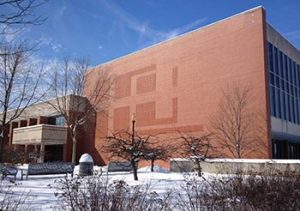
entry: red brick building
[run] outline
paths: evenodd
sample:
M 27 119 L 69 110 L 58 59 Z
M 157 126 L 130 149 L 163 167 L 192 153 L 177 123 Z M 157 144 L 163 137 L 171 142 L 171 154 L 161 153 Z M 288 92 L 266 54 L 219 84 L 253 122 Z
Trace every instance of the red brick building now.
M 77 157 L 84 153 L 90 153 L 97 164 L 104 164 L 108 162 L 108 155 L 102 152 L 103 147 L 106 143 L 104 137 L 111 133 L 131 128 L 131 115 L 136 114 L 136 129 L 138 133 L 149 134 L 162 134 L 162 141 L 173 145 L 178 131 L 185 133 L 202 134 L 209 131 L 212 115 L 217 114 L 221 99 L 224 97 L 223 89 L 234 84 L 251 87 L 250 108 L 260 116 L 259 126 L 260 138 L 255 140 L 256 148 L 249 151 L 246 158 L 277 158 L 300 159 L 300 52 L 266 22 L 265 11 L 261 6 L 233 16 L 174 38 L 100 65 L 93 68 L 87 73 L 88 85 L 96 81 L 101 72 L 108 72 L 113 79 L 112 99 L 105 111 L 99 111 L 89 124 L 85 124 L 78 142 Z M 55 111 L 45 104 L 31 106 L 25 114 L 10 125 L 8 145 L 17 145 L 28 150 L 37 150 L 49 152 L 46 161 L 61 160 L 69 161 L 71 159 L 72 145 L 65 123 L 61 121 L 62 117 Z M 224 147 L 222 157 L 231 157 Z M 88 86 L 84 90 L 88 92 Z M 212 143 L 218 145 L 217 141 Z
M 259 141 L 268 147 L 261 153 L 252 152 L 249 158 L 300 158 L 300 119 L 299 112 L 300 68 L 300 51 L 294 47 L 281 35 L 277 32 L 266 22 L 265 11 L 261 6 L 233 16 L 174 38 L 100 65 L 91 69 L 88 74 L 89 80 L 97 80 L 96 74 L 100 71 L 107 71 L 114 76 L 114 88 L 112 92 L 113 98 L 107 111 L 108 116 L 97 114 L 93 139 L 80 146 L 81 152 L 90 152 L 98 163 L 107 162 L 107 156 L 100 151 L 104 143 L 103 137 L 111 132 L 131 128 L 131 114 L 136 113 L 136 121 L 137 131 L 145 133 L 163 133 L 173 135 L 176 131 L 200 133 L 207 131 L 211 115 L 216 113 L 222 94 L 222 89 L 231 84 L 237 83 L 253 87 L 252 91 L 251 106 L 262 114 L 261 126 L 263 133 Z

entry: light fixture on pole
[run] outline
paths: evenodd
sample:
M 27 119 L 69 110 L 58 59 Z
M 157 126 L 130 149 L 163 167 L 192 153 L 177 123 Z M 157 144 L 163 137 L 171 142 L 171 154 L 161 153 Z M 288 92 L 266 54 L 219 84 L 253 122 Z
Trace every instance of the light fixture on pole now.
M 132 115 L 132 146 L 134 146 L 134 142 L 135 132 L 135 123 L 136 119 L 135 121 L 136 116 L 134 112 Z

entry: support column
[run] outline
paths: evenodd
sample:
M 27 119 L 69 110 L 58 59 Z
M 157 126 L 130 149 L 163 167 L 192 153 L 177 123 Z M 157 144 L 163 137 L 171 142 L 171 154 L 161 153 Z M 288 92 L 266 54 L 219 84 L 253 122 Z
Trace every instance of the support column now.
M 42 163 L 44 162 L 45 146 L 46 145 L 42 144 L 40 146 L 40 158 L 39 162 Z

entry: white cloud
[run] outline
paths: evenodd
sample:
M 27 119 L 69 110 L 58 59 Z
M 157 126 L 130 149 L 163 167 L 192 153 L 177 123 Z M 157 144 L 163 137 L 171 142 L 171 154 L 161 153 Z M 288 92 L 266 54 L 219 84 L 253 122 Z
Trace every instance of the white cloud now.
M 120 22 L 127 27 L 135 31 L 139 34 L 140 37 L 147 37 L 153 40 L 154 41 L 160 41 L 172 38 L 189 31 L 198 27 L 202 24 L 208 19 L 206 18 L 201 18 L 193 22 L 183 26 L 179 27 L 168 32 L 158 31 L 160 30 L 155 30 L 150 27 L 149 26 L 148 22 L 144 22 L 140 21 L 122 8 L 120 7 L 116 4 L 111 1 L 108 1 L 102 0 L 102 5 L 104 5 L 109 12 Z
M 57 43 L 53 44 L 52 43 L 51 47 L 54 52 L 59 52 L 61 50 L 62 46 L 61 44 Z
M 99 50 L 103 49 L 103 46 L 99 45 L 98 48 Z
M 169 39 L 173 38 L 179 35 L 192 30 L 195 29 L 205 22 L 208 19 L 206 18 L 202 18 L 200 19 L 199 19 L 191 23 L 177 28 L 173 30 L 166 34 L 166 38 Z
M 54 52 L 58 52 L 63 48 L 62 44 L 56 42 L 51 38 L 47 36 L 43 36 L 45 37 L 41 37 L 39 40 L 39 45 L 42 46 L 47 46 L 51 48 Z
M 4 24 L 0 24 L 0 39 L 1 39 L 6 42 L 10 42 L 18 40 L 22 40 L 25 34 L 29 32 L 31 30 L 30 27 L 18 27 Z
M 285 33 L 286 36 L 292 39 L 300 39 L 300 30 L 294 30 L 296 31 L 292 31 Z
M 64 6 L 62 7 L 57 10 L 56 11 L 54 16 L 55 20 L 57 20 L 63 17 L 67 9 L 67 8 L 68 7 Z

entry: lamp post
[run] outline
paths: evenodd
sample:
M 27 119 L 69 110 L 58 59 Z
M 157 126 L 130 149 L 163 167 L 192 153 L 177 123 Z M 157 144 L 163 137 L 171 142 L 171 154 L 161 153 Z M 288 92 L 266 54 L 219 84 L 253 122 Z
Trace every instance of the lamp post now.
M 135 131 L 135 123 L 136 119 L 135 121 L 136 116 L 134 112 L 132 115 L 132 146 L 134 146 Z
M 133 169 L 134 179 L 136 181 L 138 180 L 137 173 L 137 168 L 136 161 L 137 163 L 136 157 L 137 159 L 135 144 L 135 120 L 136 122 L 135 117 L 135 113 L 133 113 L 132 116 L 132 138 L 131 155 L 131 164 Z

